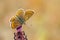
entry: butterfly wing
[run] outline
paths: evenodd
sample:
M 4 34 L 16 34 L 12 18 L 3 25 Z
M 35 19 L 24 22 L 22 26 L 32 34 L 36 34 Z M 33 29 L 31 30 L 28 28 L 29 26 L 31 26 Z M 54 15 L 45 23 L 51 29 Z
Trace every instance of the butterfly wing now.
M 35 12 L 31 10 L 27 10 L 26 12 L 25 10 L 25 13 L 24 18 L 26 22 L 34 13 Z M 28 25 L 28 24 L 24 22 L 24 25 L 28 27 L 29 26 L 31 25 Z
M 25 13 L 24 19 L 25 19 L 26 22 L 34 13 L 33 11 L 29 10 L 28 9 Z
M 24 10 L 18 10 L 16 15 L 10 19 L 11 25 L 11 26 L 13 29 L 17 27 L 17 26 L 21 24 L 22 21 L 19 22 L 19 18 L 17 17 L 23 17 L 24 12 L 22 11 Z

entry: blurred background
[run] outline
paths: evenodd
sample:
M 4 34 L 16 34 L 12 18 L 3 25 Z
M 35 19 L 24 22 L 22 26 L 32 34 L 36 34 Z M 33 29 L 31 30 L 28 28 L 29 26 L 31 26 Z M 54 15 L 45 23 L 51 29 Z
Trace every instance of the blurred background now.
M 35 11 L 34 15 L 26 22 L 26 25 L 23 25 L 23 29 L 25 32 L 28 38 L 28 40 L 60 40 L 60 0 L 0 0 L 0 40 L 14 40 L 13 37 L 13 32 L 11 27 L 10 26 L 10 22 L 9 21 L 11 17 L 15 15 L 17 10 L 21 8 L 25 10 L 30 9 Z

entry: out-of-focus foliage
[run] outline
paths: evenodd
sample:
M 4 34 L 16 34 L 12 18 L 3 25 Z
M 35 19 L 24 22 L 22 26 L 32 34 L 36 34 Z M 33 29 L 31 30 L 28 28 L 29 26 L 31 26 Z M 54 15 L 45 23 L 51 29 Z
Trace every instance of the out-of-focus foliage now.
M 23 8 L 24 10 L 31 9 L 35 11 L 35 14 L 25 23 L 28 25 L 23 25 L 23 29 L 26 33 L 28 37 L 29 40 L 60 40 L 60 31 L 59 33 L 60 29 L 60 0 L 0 0 L 0 33 L 3 33 L 1 35 L 5 36 L 4 37 L 3 36 L 4 40 L 13 40 L 13 32 L 10 26 L 9 19 L 13 16 L 17 14 L 15 14 L 18 9 Z

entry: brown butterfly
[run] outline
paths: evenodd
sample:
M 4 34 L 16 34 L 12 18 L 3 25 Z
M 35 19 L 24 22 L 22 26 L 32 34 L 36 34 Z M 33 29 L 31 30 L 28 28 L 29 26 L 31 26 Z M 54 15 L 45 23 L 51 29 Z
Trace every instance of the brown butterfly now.
M 15 16 L 10 19 L 11 25 L 11 26 L 14 30 L 17 26 L 22 25 L 34 14 L 34 11 L 30 10 L 25 11 L 21 10 L 18 10 Z

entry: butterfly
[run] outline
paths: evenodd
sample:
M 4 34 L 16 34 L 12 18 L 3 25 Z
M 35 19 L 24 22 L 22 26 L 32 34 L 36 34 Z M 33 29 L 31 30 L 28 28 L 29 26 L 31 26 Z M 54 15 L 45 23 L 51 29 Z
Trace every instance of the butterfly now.
M 25 22 L 34 14 L 34 11 L 30 10 L 24 11 L 21 9 L 20 9 L 15 13 L 17 14 L 10 19 L 11 25 L 11 26 L 14 30 L 18 25 L 22 25 L 26 23 Z

